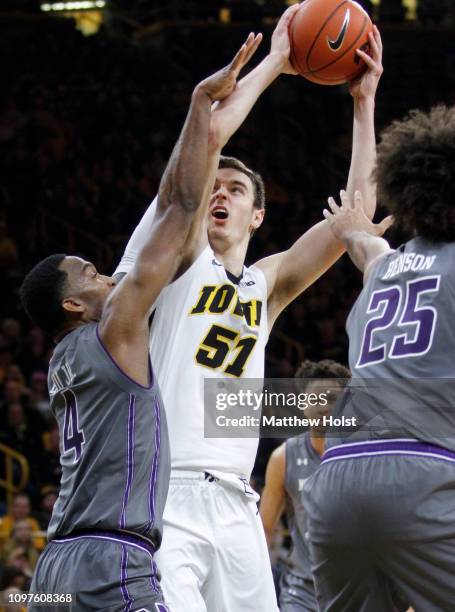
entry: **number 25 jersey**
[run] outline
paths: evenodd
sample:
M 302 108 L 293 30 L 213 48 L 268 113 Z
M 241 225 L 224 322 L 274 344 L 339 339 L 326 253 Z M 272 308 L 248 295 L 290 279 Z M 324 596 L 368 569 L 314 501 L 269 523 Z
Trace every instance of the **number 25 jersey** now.
M 343 413 L 353 410 L 355 415 L 365 416 L 369 407 L 377 416 L 376 420 L 369 420 L 373 437 L 410 437 L 455 449 L 455 243 L 434 244 L 418 237 L 381 258 L 372 271 L 347 320 L 347 329 L 349 337 L 349 363 L 353 378 L 350 386 L 351 396 Z M 383 421 L 379 427 L 380 414 Z
M 267 321 L 267 289 L 265 275 L 256 267 L 244 267 L 242 276 L 238 278 L 229 273 L 216 258 L 211 248 L 207 247 L 183 275 L 164 289 L 157 300 L 151 331 L 151 356 L 162 394 L 168 420 L 172 469 L 217 470 L 249 477 L 255 460 L 258 440 L 253 438 L 204 438 L 204 379 L 209 378 L 237 379 L 241 377 L 262 379 L 264 374 L 264 353 L 268 336 Z M 206 410 L 216 411 L 216 406 L 205 406 Z

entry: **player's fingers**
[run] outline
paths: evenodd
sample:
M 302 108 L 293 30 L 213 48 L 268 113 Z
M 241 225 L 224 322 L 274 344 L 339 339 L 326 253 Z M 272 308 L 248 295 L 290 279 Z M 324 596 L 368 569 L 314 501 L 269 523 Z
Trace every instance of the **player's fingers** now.
M 228 67 L 229 68 L 229 72 L 234 73 L 240 70 L 242 63 L 247 52 L 246 44 L 243 44 L 238 51 Z
M 389 215 L 378 224 L 377 224 L 376 228 L 377 228 L 378 235 L 382 236 L 391 226 L 394 222 L 394 220 L 393 216 Z
M 371 51 L 371 55 L 374 60 L 376 61 L 380 61 L 380 51 L 376 40 L 374 35 L 373 31 L 369 32 L 369 42 Z
M 246 40 L 240 48 L 231 62 L 229 66 L 230 71 L 232 72 L 236 70 L 240 70 L 243 62 L 253 41 L 255 36 L 253 32 L 250 32 Z
M 342 208 L 352 208 L 352 204 L 345 190 L 340 190 L 340 199 L 342 204 Z
M 256 51 L 263 39 L 263 37 L 262 33 L 258 33 L 254 38 L 251 43 L 251 45 L 247 46 L 247 52 L 245 58 L 244 56 L 242 67 L 248 63 Z
M 369 69 L 370 69 L 378 73 L 382 73 L 382 65 L 377 62 L 365 52 L 359 49 L 356 50 L 357 53 L 367 65 Z
M 377 26 L 375 24 L 373 27 L 373 32 L 376 43 L 378 46 L 381 55 L 382 57 L 383 47 L 382 38 L 379 30 Z
M 301 4 L 297 3 L 292 5 L 286 9 L 286 10 L 282 15 L 277 26 L 278 27 L 287 28 L 295 13 L 299 10 Z
M 323 212 L 323 216 L 330 222 L 333 218 L 333 214 L 326 209 L 324 209 Z
M 247 62 L 254 52 L 262 39 L 262 35 L 257 43 L 257 38 L 252 31 L 248 36 L 245 42 L 237 53 L 229 66 L 229 72 L 237 77 L 240 71 Z M 251 52 L 252 48 L 254 50 Z
M 329 197 L 328 199 L 328 203 L 331 210 L 334 215 L 338 213 L 340 210 L 340 208 L 335 201 L 333 197 Z

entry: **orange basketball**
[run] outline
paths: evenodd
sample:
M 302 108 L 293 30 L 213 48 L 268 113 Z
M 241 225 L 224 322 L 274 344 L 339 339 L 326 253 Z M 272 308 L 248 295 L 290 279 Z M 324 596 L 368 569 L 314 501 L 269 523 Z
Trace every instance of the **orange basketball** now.
M 357 78 L 366 69 L 366 65 L 356 53 L 358 48 L 368 52 L 369 46 L 368 34 L 372 29 L 372 24 L 368 15 L 358 3 L 352 0 L 305 0 L 297 11 L 290 25 L 291 54 L 290 59 L 294 69 L 307 79 L 316 83 L 327 85 L 337 85 Z

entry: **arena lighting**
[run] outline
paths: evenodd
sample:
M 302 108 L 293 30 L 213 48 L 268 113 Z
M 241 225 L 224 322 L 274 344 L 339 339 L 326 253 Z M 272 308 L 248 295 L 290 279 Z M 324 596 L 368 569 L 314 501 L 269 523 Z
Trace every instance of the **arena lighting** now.
M 406 19 L 415 20 L 416 16 L 417 0 L 400 0 L 402 4 L 406 10 Z M 381 5 L 381 0 L 371 0 L 372 4 L 377 8 Z M 394 1 L 398 4 L 398 0 Z
M 75 11 L 76 10 L 86 10 L 104 8 L 106 5 L 106 0 L 77 0 L 75 1 L 62 2 L 50 3 L 45 3 L 40 6 L 41 10 L 45 12 Z

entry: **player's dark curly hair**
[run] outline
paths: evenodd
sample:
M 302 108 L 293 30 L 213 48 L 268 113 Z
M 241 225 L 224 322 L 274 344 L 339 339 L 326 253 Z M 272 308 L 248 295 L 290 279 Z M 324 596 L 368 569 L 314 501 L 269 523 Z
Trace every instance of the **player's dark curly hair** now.
M 382 134 L 382 140 L 378 147 L 378 156 L 375 174 L 379 197 L 393 215 L 397 226 L 408 232 L 416 234 L 432 242 L 455 241 L 455 109 L 441 105 L 435 107 L 428 113 L 415 110 L 410 113 L 405 120 L 392 123 Z
M 64 325 L 65 315 L 61 302 L 67 278 L 67 273 L 59 268 L 66 255 L 62 254 L 54 254 L 41 261 L 27 274 L 20 288 L 20 296 L 23 307 L 32 321 L 45 332 L 52 336 Z
M 260 209 L 264 209 L 266 205 L 265 194 L 265 187 L 264 182 L 260 174 L 250 169 L 242 162 L 236 158 L 233 157 L 221 156 L 219 163 L 219 168 L 231 168 L 245 174 L 252 181 L 254 189 L 254 208 Z
M 316 379 L 320 378 L 323 379 L 346 379 L 346 381 L 351 378 L 351 373 L 349 369 L 341 364 L 332 360 L 323 360 L 316 362 L 307 359 L 301 363 L 295 374 L 295 378 Z

